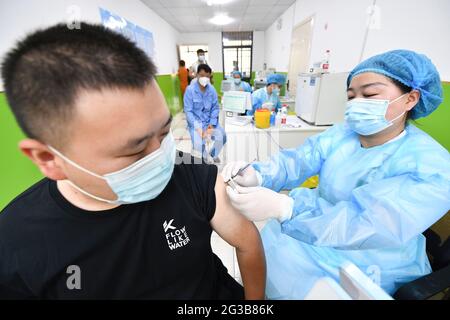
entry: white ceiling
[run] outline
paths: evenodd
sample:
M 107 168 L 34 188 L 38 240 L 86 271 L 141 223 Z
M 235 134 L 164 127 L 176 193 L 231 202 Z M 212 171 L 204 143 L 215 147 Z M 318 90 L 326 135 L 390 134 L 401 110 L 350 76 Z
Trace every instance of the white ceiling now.
M 140 0 L 180 32 L 201 32 L 224 31 L 264 31 L 296 1 L 294 0 L 229 0 L 229 3 L 222 5 L 216 5 L 208 6 L 205 0 Z M 208 20 L 213 17 L 217 13 L 226 13 L 236 21 L 225 26 L 218 26 L 211 24 Z

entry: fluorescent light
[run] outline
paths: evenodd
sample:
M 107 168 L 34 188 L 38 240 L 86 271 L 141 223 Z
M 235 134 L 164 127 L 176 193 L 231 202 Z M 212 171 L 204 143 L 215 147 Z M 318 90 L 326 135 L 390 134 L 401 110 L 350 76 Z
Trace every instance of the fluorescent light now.
M 223 5 L 231 2 L 234 0 L 207 0 L 205 1 L 208 6 L 219 5 Z
M 226 14 L 217 14 L 217 15 L 210 19 L 209 20 L 210 23 L 217 25 L 226 25 L 231 23 L 235 20 Z

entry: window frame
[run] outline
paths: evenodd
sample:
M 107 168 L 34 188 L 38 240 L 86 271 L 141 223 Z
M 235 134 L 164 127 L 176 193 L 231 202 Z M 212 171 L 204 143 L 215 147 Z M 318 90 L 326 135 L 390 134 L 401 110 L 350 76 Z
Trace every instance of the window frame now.
M 253 57 L 253 44 L 254 36 L 253 31 L 243 31 L 243 33 L 250 33 L 251 35 L 251 45 L 232 45 L 228 46 L 224 45 L 224 35 L 231 33 L 240 33 L 240 31 L 238 32 L 227 32 L 221 31 L 222 37 L 222 57 L 223 77 L 224 81 L 226 78 L 225 64 L 224 49 L 236 49 L 238 65 L 239 67 L 239 62 L 243 63 L 242 62 L 239 58 L 239 50 L 237 49 L 250 49 L 250 73 L 248 76 L 241 78 L 245 81 L 250 82 L 252 75 L 253 69 L 252 71 Z M 244 40 L 240 39 L 241 43 L 246 40 Z M 242 70 L 238 70 L 241 71 L 242 73 Z

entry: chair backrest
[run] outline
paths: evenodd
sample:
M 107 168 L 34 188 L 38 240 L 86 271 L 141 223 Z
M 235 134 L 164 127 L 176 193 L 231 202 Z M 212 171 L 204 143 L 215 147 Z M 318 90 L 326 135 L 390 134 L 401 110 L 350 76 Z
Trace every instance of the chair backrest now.
M 423 233 L 427 240 L 426 250 L 429 257 L 432 268 L 435 271 L 443 268 L 450 265 L 450 244 L 449 237 L 443 241 L 437 233 L 430 229 L 428 229 Z
M 450 277 L 450 243 L 448 235 L 444 242 L 441 238 L 435 231 L 428 229 L 423 233 L 427 240 L 426 247 L 430 262 L 433 272 L 404 285 L 393 295 L 395 299 L 406 300 L 422 300 L 436 297 L 439 295 L 444 297 L 440 299 L 449 299 Z

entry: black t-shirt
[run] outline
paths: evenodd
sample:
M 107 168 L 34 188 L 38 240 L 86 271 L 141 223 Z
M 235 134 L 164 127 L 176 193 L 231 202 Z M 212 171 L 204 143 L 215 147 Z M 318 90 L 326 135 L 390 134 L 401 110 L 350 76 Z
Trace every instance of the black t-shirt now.
M 216 208 L 214 188 L 217 174 L 216 166 L 201 164 L 180 164 L 175 167 L 170 183 L 157 198 L 150 201 L 120 206 L 114 209 L 97 212 L 85 211 L 69 203 L 59 192 L 55 181 L 43 179 L 12 201 L 0 214 L 0 298 L 73 299 L 243 299 L 243 288 L 230 276 L 220 260 L 212 251 L 210 241 L 212 230 L 210 223 Z

